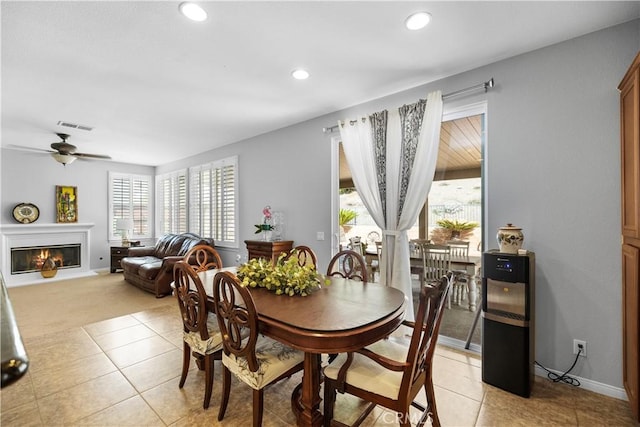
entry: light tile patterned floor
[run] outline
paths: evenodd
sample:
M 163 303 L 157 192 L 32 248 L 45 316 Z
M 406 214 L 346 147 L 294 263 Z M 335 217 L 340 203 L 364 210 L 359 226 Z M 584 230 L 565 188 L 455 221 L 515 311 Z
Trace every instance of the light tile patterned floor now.
M 217 413 L 221 390 L 220 370 L 217 365 L 211 407 L 203 411 L 204 374 L 193 365 L 183 389 L 177 388 L 181 367 L 181 322 L 176 306 L 149 310 L 26 341 L 25 345 L 31 360 L 30 370 L 23 379 L 0 392 L 1 406 L 0 423 L 3 427 L 46 426 L 246 426 L 251 424 L 251 389 L 234 380 L 228 409 L 224 421 L 217 422 Z M 444 426 L 635 426 L 627 403 L 563 384 L 556 384 L 537 376 L 531 399 L 524 399 L 481 382 L 481 362 L 477 356 L 438 347 L 434 362 L 434 379 L 438 409 Z M 299 374 L 265 390 L 264 426 L 274 427 L 295 425 L 295 421 L 290 408 L 290 394 L 300 379 Z M 353 422 L 363 404 L 357 399 L 339 395 L 335 417 L 342 422 Z M 396 425 L 393 414 L 378 408 L 365 421 L 366 426 Z

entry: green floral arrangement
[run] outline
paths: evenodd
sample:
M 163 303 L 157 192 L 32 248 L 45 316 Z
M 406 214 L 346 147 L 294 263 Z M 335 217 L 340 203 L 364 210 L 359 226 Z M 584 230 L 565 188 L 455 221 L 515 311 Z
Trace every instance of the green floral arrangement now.
M 260 258 L 252 259 L 238 267 L 237 275 L 243 286 L 254 287 L 263 287 L 280 295 L 294 296 L 295 295 L 306 296 L 315 290 L 320 288 L 323 283 L 326 285 L 330 284 L 330 280 L 321 275 L 313 266 L 299 266 L 297 253 L 293 253 L 288 259 L 284 259 L 287 255 L 282 253 L 274 265 L 271 261 Z

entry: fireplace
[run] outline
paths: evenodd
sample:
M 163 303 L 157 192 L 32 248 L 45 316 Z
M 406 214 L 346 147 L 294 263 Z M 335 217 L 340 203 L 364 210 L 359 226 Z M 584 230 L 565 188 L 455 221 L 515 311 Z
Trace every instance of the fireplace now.
M 11 274 L 23 274 L 41 271 L 43 265 L 48 258 L 52 259 L 55 265 L 58 270 L 68 268 L 77 268 L 81 267 L 81 244 L 71 244 L 44 246 L 11 248 Z
M 90 270 L 90 230 L 94 224 L 69 223 L 59 224 L 0 224 L 0 229 L 2 240 L 0 247 L 1 266 L 7 287 L 16 286 L 95 275 L 96 273 Z M 51 258 L 57 267 L 57 274 L 52 278 L 44 278 L 41 272 L 42 264 L 47 258 Z

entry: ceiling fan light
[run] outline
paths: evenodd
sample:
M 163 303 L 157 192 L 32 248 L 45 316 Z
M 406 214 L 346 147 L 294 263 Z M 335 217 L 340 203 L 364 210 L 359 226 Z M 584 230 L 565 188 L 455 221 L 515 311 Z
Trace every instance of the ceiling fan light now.
M 409 16 L 405 21 L 405 25 L 407 29 L 412 30 L 418 30 L 423 28 L 428 25 L 431 20 L 431 15 L 427 12 L 418 12 Z
M 207 14 L 205 10 L 200 6 L 194 3 L 188 2 L 184 2 L 179 5 L 179 9 L 182 14 L 191 20 L 200 22 L 207 19 Z
M 58 162 L 64 165 L 69 164 L 76 160 L 76 157 L 72 155 L 57 153 L 51 153 L 52 157 Z

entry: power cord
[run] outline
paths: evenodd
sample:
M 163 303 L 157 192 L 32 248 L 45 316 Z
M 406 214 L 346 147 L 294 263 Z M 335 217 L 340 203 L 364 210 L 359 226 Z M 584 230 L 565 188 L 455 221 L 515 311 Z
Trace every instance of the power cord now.
M 547 372 L 547 377 L 554 382 L 563 382 L 570 385 L 578 387 L 582 384 L 575 378 L 567 375 L 575 366 L 582 351 L 582 347 L 578 345 L 578 352 L 574 361 L 570 368 L 565 372 L 563 374 L 559 375 L 551 371 L 535 360 L 535 364 L 539 366 Z

